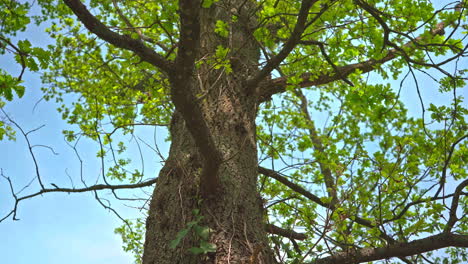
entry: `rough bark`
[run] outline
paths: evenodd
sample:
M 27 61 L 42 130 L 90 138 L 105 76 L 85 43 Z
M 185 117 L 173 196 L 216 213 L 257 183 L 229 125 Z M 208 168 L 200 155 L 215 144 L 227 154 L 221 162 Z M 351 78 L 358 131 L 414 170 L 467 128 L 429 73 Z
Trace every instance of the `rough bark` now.
M 291 35 L 277 55 L 270 59 L 260 71 L 257 67 L 259 60 L 259 48 L 252 35 L 252 30 L 256 24 L 254 14 L 257 6 L 248 0 L 219 1 L 210 8 L 201 9 L 201 0 L 179 0 L 180 31 L 176 61 L 169 61 L 141 41 L 112 31 L 88 11 L 80 0 L 63 0 L 88 30 L 100 38 L 120 48 L 131 51 L 169 76 L 172 101 L 176 109 L 172 119 L 170 131 L 172 142 L 168 159 L 157 180 L 150 207 L 147 224 L 143 264 L 186 263 L 275 263 L 274 258 L 269 248 L 265 231 L 296 239 L 304 239 L 305 235 L 281 229 L 272 225 L 265 225 L 261 198 L 256 189 L 257 161 L 255 118 L 259 102 L 269 100 L 273 94 L 284 92 L 288 80 L 286 76 L 274 79 L 266 78 L 288 55 L 297 43 L 319 46 L 325 59 L 333 68 L 334 72 L 312 73 L 303 73 L 299 87 L 323 85 L 340 79 L 350 84 L 345 78 L 356 70 L 366 73 L 399 56 L 412 64 L 435 68 L 444 73 L 440 66 L 461 55 L 461 53 L 438 64 L 427 64 L 412 60 L 405 50 L 388 40 L 390 29 L 372 6 L 365 2 L 355 0 L 356 4 L 377 20 L 384 30 L 384 44 L 392 48 L 383 57 L 338 67 L 328 57 L 322 43 L 314 40 L 302 40 L 301 36 L 307 26 L 320 17 L 329 6 L 323 4 L 320 12 L 311 14 L 310 9 L 318 0 L 303 0 Z M 468 247 L 467 237 L 450 233 L 458 219 L 456 214 L 459 198 L 468 181 L 464 181 L 450 197 L 453 197 L 449 220 L 443 233 L 407 243 L 399 243 L 382 231 L 381 237 L 390 244 L 382 248 L 367 248 L 335 253 L 312 263 L 357 263 L 395 257 L 403 257 L 450 246 Z M 191 231 L 184 237 L 175 249 L 170 248 L 170 244 L 187 225 L 198 219 L 197 225 L 211 228 L 208 242 L 216 244 L 216 251 L 206 254 L 193 255 L 189 249 L 200 245 L 201 238 Z M 308 191 L 271 170 L 259 167 L 257 171 L 276 180 L 319 205 L 334 210 L 335 202 L 325 203 Z M 63 188 L 49 189 L 43 187 L 38 193 L 16 199 L 15 208 L 11 213 L 15 219 L 17 202 L 48 192 L 77 192 L 129 188 L 129 185 L 98 185 L 80 189 L 69 189 Z M 228 74 L 223 68 L 216 68 L 212 62 L 218 46 L 230 49 L 229 58 L 233 72 Z M 214 32 L 217 19 L 229 23 L 229 37 L 221 37 Z M 370 221 L 355 215 L 353 221 L 358 224 L 370 228 L 377 227 Z M 446 23 L 440 21 L 429 35 L 443 35 Z M 404 47 L 418 46 L 423 36 L 412 39 Z M 312 130 L 311 137 L 315 147 L 319 152 L 322 147 Z M 414 202 L 409 204 L 396 218 L 400 218 Z M 154 182 L 150 181 L 132 187 L 146 186 Z M 443 199 L 439 194 L 440 188 L 433 199 Z M 327 187 L 332 189 L 332 180 L 328 180 Z M 451 155 L 444 168 L 443 180 Z M 325 168 L 321 168 L 324 175 L 330 174 Z M 465 136 L 452 145 L 452 149 L 462 140 Z M 238 18 L 235 22 L 230 19 L 234 15 Z M 333 189 L 329 196 L 336 198 Z M 14 194 L 11 182 L 7 177 Z
M 249 24 L 252 20 L 250 3 L 243 1 L 232 1 L 228 3 L 219 3 L 209 9 L 200 9 L 200 45 L 196 55 L 201 66 L 181 81 L 172 81 L 171 89 L 196 95 L 196 107 L 201 111 L 204 122 L 217 150 L 222 157 L 218 170 L 219 187 L 214 196 L 207 198 L 203 193 L 203 171 L 210 162 L 198 146 L 194 137 L 197 121 L 187 119 L 187 109 L 177 110 L 172 119 L 170 132 L 172 141 L 168 159 L 159 176 L 150 206 L 143 260 L 143 264 L 185 263 L 274 263 L 274 259 L 268 247 L 263 218 L 262 202 L 256 188 L 257 166 L 257 155 L 255 133 L 255 120 L 258 103 L 254 96 L 248 95 L 242 81 L 248 78 L 254 70 L 259 58 L 258 48 L 248 29 Z M 169 248 L 170 242 L 176 238 L 178 232 L 186 227 L 187 223 L 196 219 L 192 209 L 199 209 L 203 219 L 198 225 L 211 228 L 209 242 L 216 244 L 216 252 L 198 255 L 191 254 L 187 249 L 199 246 L 200 238 L 190 231 L 175 250 Z M 207 64 L 203 59 L 213 56 L 218 45 L 231 48 L 230 57 L 233 73 L 228 74 L 222 69 L 215 70 L 212 65 Z M 233 12 L 240 17 L 236 23 L 232 23 L 229 38 L 223 38 L 214 33 L 215 20 L 229 21 Z M 182 84 L 185 90 L 181 91 Z

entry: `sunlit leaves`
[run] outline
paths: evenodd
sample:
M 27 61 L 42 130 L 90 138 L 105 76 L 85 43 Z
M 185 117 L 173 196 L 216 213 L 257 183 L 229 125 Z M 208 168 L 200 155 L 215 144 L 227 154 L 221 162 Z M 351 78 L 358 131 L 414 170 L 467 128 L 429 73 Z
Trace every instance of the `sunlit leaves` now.
M 49 65 L 50 57 L 50 53 L 42 48 L 38 47 L 33 47 L 29 40 L 19 40 L 17 46 L 19 49 L 19 53 L 16 54 L 15 57 L 16 62 L 21 65 L 24 63 L 26 67 L 35 72 L 36 71 L 47 68 Z
M 16 132 L 9 124 L 5 122 L 0 120 L 0 140 L 3 140 L 5 137 L 9 140 L 15 140 L 16 138 Z M 0 108 L 3 107 L 3 102 L 0 101 Z
M 143 252 L 143 248 L 145 229 L 145 225 L 144 220 L 140 219 L 136 219 L 138 220 L 132 221 L 126 220 L 128 222 L 119 227 L 114 230 L 115 233 L 120 235 L 122 239 L 123 243 L 123 249 L 128 252 L 132 252 L 135 259 L 135 263 L 137 264 L 141 263 L 141 259 Z
M 219 1 L 220 0 L 203 0 L 202 3 L 202 7 L 205 8 L 209 8 L 215 3 Z
M 20 31 L 25 31 L 26 27 L 30 22 L 30 18 L 28 15 L 29 10 L 31 6 L 30 3 L 26 2 L 22 3 L 18 1 L 0 1 L 0 10 L 2 23 L 1 24 L 1 30 L 2 34 L 14 36 Z
M 221 20 L 217 20 L 216 23 L 215 28 L 215 32 L 219 34 L 220 36 L 224 37 L 228 37 L 229 33 L 229 25 L 223 21 Z
M 384 224 L 386 230 L 398 234 L 403 231 L 402 237 L 416 237 L 425 232 L 434 232 L 442 230 L 444 225 L 428 223 L 427 218 L 436 222 L 444 210 L 441 202 L 420 200 L 428 191 L 421 182 L 436 182 L 445 163 L 441 158 L 448 153 L 451 143 L 441 144 L 445 139 L 453 143 L 462 135 L 454 136 L 451 132 L 436 125 L 430 132 L 425 131 L 423 121 L 409 116 L 395 89 L 388 84 L 373 84 L 362 78 L 362 73 L 357 72 L 347 77 L 356 85 L 352 87 L 337 83 L 318 88 L 306 94 L 308 99 L 308 110 L 325 151 L 319 154 L 312 141 L 305 115 L 301 111 L 299 98 L 285 93 L 266 103 L 260 112 L 262 117 L 259 128 L 260 148 L 264 154 L 277 163 L 290 164 L 292 172 L 288 173 L 302 185 L 318 193 L 324 203 L 332 201 L 326 194 L 323 176 L 317 162 L 329 167 L 335 176 L 336 186 L 340 187 L 340 207 L 334 212 L 341 217 L 331 216 L 335 223 L 333 236 L 344 242 L 364 240 L 369 247 L 381 245 L 380 235 L 382 231 L 377 227 Z M 386 55 L 381 49 L 384 45 L 382 28 L 370 17 L 365 17 L 362 21 L 332 28 L 326 42 L 329 57 L 339 65 L 365 60 L 366 57 L 381 58 Z M 289 90 L 293 95 L 295 87 L 302 81 L 299 76 L 304 72 L 333 74 L 332 67 L 323 60 L 315 61 L 318 49 L 312 45 L 299 47 L 281 68 L 283 74 L 288 76 Z M 430 120 L 441 124 L 453 124 L 453 128 L 458 131 L 465 124 L 466 110 L 459 104 L 464 99 L 456 98 L 456 105 L 429 106 Z M 422 23 L 420 19 L 432 18 L 432 7 L 427 7 L 417 19 L 401 21 L 392 18 L 387 21 L 393 28 L 404 31 L 413 29 Z M 449 166 L 455 178 L 460 180 L 466 173 L 466 167 L 460 158 L 466 151 L 465 142 L 458 145 Z M 393 61 L 389 67 L 378 71 L 384 78 L 398 76 L 406 64 L 404 58 Z M 441 80 L 441 91 L 450 92 L 464 85 L 462 78 L 454 79 L 448 77 Z M 355 215 L 368 219 L 376 228 L 364 228 L 358 225 L 350 225 L 343 219 L 355 219 Z M 286 198 L 290 195 L 268 184 L 264 191 L 269 197 Z M 423 62 L 427 54 L 421 50 L 415 51 L 414 46 L 405 48 L 416 61 Z M 420 47 L 435 54 L 444 54 L 451 49 L 446 46 Z M 427 34 L 424 43 L 443 44 L 443 38 Z M 287 206 L 274 205 L 270 210 L 289 220 L 284 211 Z M 409 40 L 395 34 L 390 36 L 392 41 L 401 45 Z M 303 165 L 304 157 L 310 157 L 311 152 L 316 160 Z M 407 201 L 413 201 L 415 205 L 404 208 Z M 450 44 L 456 49 L 460 44 L 454 40 Z M 317 189 L 309 183 L 322 184 Z M 362 45 L 367 41 L 372 42 L 372 46 Z M 267 48 L 268 40 L 262 40 Z M 267 36 L 257 33 L 258 38 Z M 299 169 L 294 164 L 302 164 Z
M 432 77 L 428 64 L 439 55 L 457 55 L 464 46 L 461 40 L 433 34 L 432 30 L 441 20 L 448 27 L 465 20 L 449 6 L 437 13 L 429 1 L 404 0 L 386 1 L 364 1 L 381 16 L 381 21 L 351 0 L 339 1 L 316 1 L 309 13 L 309 22 L 297 46 L 272 74 L 271 78 L 287 76 L 287 90 L 259 107 L 256 136 L 261 162 L 279 171 L 291 181 L 318 197 L 323 206 L 315 204 L 274 180 L 261 176 L 257 185 L 266 201 L 265 219 L 287 228 L 301 228 L 309 235 L 308 239 L 296 245 L 275 237 L 270 238 L 293 263 L 299 255 L 291 247 L 309 250 L 311 244 L 314 257 L 328 251 L 323 239 L 339 244 L 344 248 L 385 246 L 382 236 L 385 232 L 395 240 L 405 241 L 444 229 L 439 218 L 446 216 L 448 199 L 433 199 L 434 187 L 444 181 L 455 181 L 467 178 L 468 146 L 465 138 L 467 109 L 457 89 L 465 85 L 466 70 L 458 70 L 453 76 L 433 77 L 442 94 L 454 94 L 450 104 L 425 103 L 422 116 L 410 115 L 401 98 L 400 90 L 382 81 L 391 78 L 397 79 L 410 66 L 412 71 L 425 70 Z M 42 0 L 43 17 L 35 20 L 54 18 L 47 32 L 57 42 L 47 50 L 37 48 L 27 40 L 16 41 L 15 62 L 32 71 L 47 69 L 43 76 L 45 99 L 59 102 L 58 110 L 71 127 L 63 132 L 67 141 L 74 142 L 84 137 L 100 144 L 95 156 L 102 161 L 113 160 L 103 174 L 110 180 L 135 182 L 142 178 L 142 171 L 134 169 L 125 154 L 127 149 L 124 142 L 114 142 L 116 135 L 132 135 L 136 125 L 168 125 L 173 111 L 170 96 L 170 86 L 166 75 L 131 52 L 117 48 L 88 33 L 63 5 Z M 233 28 L 240 25 L 247 28 L 261 47 L 261 59 L 257 65 L 247 65 L 260 68 L 279 52 L 292 35 L 301 1 L 257 1 L 249 22 L 243 21 L 235 9 L 229 10 L 225 20 L 213 20 L 211 27 L 220 42 L 213 45 L 217 49 L 197 59 L 197 70 L 218 71 L 222 79 L 224 74 L 232 74 L 231 62 L 239 51 L 232 47 Z M 89 1 L 90 9 L 110 30 L 140 40 L 170 61 L 177 55 L 179 27 L 178 1 Z M 375 64 L 371 76 L 358 70 L 346 75 L 346 82 L 341 80 L 308 88 L 300 87 L 306 72 L 310 80 L 342 77 L 336 69 L 349 64 L 372 62 L 395 56 L 383 65 Z M 216 247 L 206 241 L 210 230 L 198 224 L 202 218 L 196 217 L 173 239 L 172 248 L 176 248 L 191 231 L 202 240 L 191 251 L 196 254 L 212 253 Z M 5 28 L 6 35 L 21 30 L 29 23 L 28 6 L 13 2 Z M 20 80 L 2 72 L 0 76 L 0 97 L 10 100 L 25 93 Z M 136 225 L 138 234 L 125 228 L 117 230 L 125 240 L 127 250 L 141 254 L 142 225 Z M 204 0 L 201 7 L 208 9 L 225 3 L 220 1 Z M 456 229 L 466 232 L 467 220 L 461 219 Z M 0 123 L 0 138 L 8 133 L 6 123 Z M 336 202 L 329 194 L 334 187 L 337 194 Z M 465 212 L 467 200 L 463 196 L 461 206 Z
M 1 69 L 0 70 L 0 98 L 4 98 L 9 101 L 13 100 L 14 95 L 13 92 L 15 92 L 17 96 L 21 98 L 24 94 L 25 90 L 25 86 L 21 85 L 22 81 L 20 81 L 16 78 L 7 73 Z
M 231 51 L 230 48 L 222 46 L 223 45 L 218 45 L 215 50 L 215 54 L 214 54 L 203 59 L 198 61 L 196 65 L 197 68 L 199 68 L 203 65 L 205 65 L 213 69 L 218 70 L 222 69 L 223 70 L 228 74 L 232 72 L 231 63 L 230 65 L 229 55 Z

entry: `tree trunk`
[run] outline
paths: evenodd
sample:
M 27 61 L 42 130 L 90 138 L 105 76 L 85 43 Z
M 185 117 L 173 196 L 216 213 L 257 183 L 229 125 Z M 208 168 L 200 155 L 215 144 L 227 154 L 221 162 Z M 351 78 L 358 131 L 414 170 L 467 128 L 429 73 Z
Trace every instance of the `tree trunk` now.
M 186 76 L 186 81 L 191 82 L 192 92 L 199 96 L 197 100 L 216 146 L 222 157 L 222 162 L 218 172 L 221 188 L 213 199 L 201 199 L 200 188 L 200 175 L 203 168 L 204 158 L 200 153 L 181 113 L 176 111 L 172 119 L 170 133 L 172 142 L 168 159 L 160 173 L 151 202 L 147 222 L 146 239 L 143 260 L 143 264 L 186 263 L 274 263 L 274 258 L 269 248 L 264 227 L 264 218 L 261 198 L 256 188 L 257 170 L 257 155 L 255 119 L 259 100 L 246 92 L 243 82 L 256 71 L 259 58 L 259 49 L 251 33 L 254 20 L 252 16 L 254 5 L 247 1 L 221 1 L 208 9 L 202 9 L 200 16 L 201 32 L 200 54 L 197 54 L 199 66 L 193 76 Z M 190 252 L 190 248 L 199 246 L 204 239 L 197 235 L 193 226 L 175 249 L 170 249 L 170 244 L 181 230 L 187 228 L 189 222 L 196 221 L 198 215 L 204 216 L 195 226 L 210 228 L 210 235 L 207 241 L 216 245 L 216 251 L 197 255 Z M 231 49 L 228 56 L 233 72 L 229 73 L 222 67 L 216 70 L 212 62 L 218 45 Z M 229 36 L 220 36 L 215 33 L 216 20 L 221 20 L 229 24 L 230 30 Z M 172 82 L 172 89 L 176 89 L 177 82 Z M 230 21 L 233 15 L 237 16 L 236 21 Z M 199 208 L 199 214 L 193 210 Z

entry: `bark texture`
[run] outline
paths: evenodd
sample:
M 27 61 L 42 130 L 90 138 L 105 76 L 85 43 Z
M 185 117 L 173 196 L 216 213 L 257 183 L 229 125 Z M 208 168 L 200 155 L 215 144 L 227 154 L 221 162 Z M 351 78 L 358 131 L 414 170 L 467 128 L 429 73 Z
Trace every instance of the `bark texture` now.
M 443 70 L 439 67 L 462 54 L 438 64 L 422 63 L 411 58 L 404 48 L 425 47 L 417 43 L 438 35 L 444 35 L 446 23 L 441 21 L 427 34 L 411 39 L 401 47 L 388 40 L 390 30 L 376 8 L 363 1 L 353 1 L 376 20 L 384 30 L 384 44 L 390 47 L 385 56 L 378 59 L 370 58 L 364 61 L 337 67 L 325 52 L 324 43 L 311 39 L 303 39 L 304 30 L 325 13 L 330 5 L 320 4 L 320 10 L 312 12 L 311 7 L 319 5 L 319 0 L 303 0 L 290 38 L 284 41 L 280 51 L 259 68 L 260 48 L 252 35 L 255 27 L 263 25 L 255 20 L 255 14 L 258 10 L 254 0 L 240 0 L 219 1 L 209 8 L 201 8 L 202 0 L 179 0 L 179 42 L 172 47 L 177 49 L 176 60 L 169 60 L 147 46 L 143 41 L 112 31 L 96 17 L 92 15 L 80 0 L 63 0 L 88 30 L 100 38 L 120 48 L 132 51 L 142 59 L 157 68 L 169 78 L 172 101 L 176 109 L 172 119 L 170 131 L 172 142 L 168 159 L 157 180 L 150 207 L 147 223 L 143 264 L 190 263 L 276 263 L 268 244 L 265 227 L 272 233 L 287 237 L 294 235 L 295 239 L 305 239 L 304 235 L 265 224 L 262 200 L 256 189 L 257 171 L 285 185 L 298 194 L 325 208 L 334 210 L 337 198 L 332 172 L 325 166 L 320 165 L 331 199 L 330 203 L 324 202 L 317 196 L 272 170 L 258 167 L 257 159 L 255 119 L 259 103 L 270 99 L 272 95 L 284 92 L 287 85 L 288 75 L 273 79 L 268 78 L 298 44 L 318 46 L 324 58 L 332 67 L 334 72 L 306 72 L 301 74 L 302 81 L 298 84 L 299 88 L 326 84 L 339 80 L 353 85 L 346 77 L 357 70 L 367 73 L 400 56 L 411 64 Z M 407 263 L 406 257 L 446 247 L 468 247 L 467 236 L 450 233 L 460 219 L 457 216 L 458 204 L 468 180 L 461 182 L 453 194 L 442 197 L 438 195 L 444 186 L 447 167 L 454 149 L 467 135 L 453 143 L 450 154 L 443 171 L 440 187 L 431 201 L 453 197 L 449 213 L 450 217 L 442 233 L 410 242 L 399 243 L 389 234 L 382 232 L 379 236 L 389 244 L 379 248 L 365 248 L 336 252 L 312 263 L 358 263 L 397 257 Z M 130 185 L 96 185 L 79 189 L 60 188 L 48 189 L 41 185 L 42 189 L 34 194 L 16 198 L 15 209 L 9 214 L 15 219 L 17 202 L 49 192 L 80 192 L 112 189 L 136 188 L 151 185 L 154 181 Z M 175 240 L 181 230 L 187 230 L 188 225 L 210 228 L 209 236 L 206 240 L 195 233 L 192 228 L 180 241 L 175 249 L 170 247 L 171 241 Z M 197 255 L 190 253 L 189 249 L 200 246 L 201 241 L 216 244 L 216 251 Z M 311 122 L 309 132 L 311 140 L 316 150 L 323 152 L 323 145 Z M 371 221 L 356 215 L 352 218 L 355 223 L 367 228 L 378 227 Z M 215 26 L 220 19 L 228 26 L 229 36 L 216 34 Z M 299 90 L 295 93 L 301 100 L 303 113 L 310 120 L 307 110 L 307 100 Z M 216 55 L 219 47 L 228 48 L 230 52 L 224 59 Z M 390 221 L 401 218 L 409 207 L 424 201 L 409 202 L 401 213 Z M 223 65 L 227 60 L 232 68 L 231 73 Z
M 256 188 L 257 168 L 257 159 L 255 118 L 258 104 L 258 98 L 248 94 L 243 83 L 256 69 L 259 58 L 259 49 L 252 36 L 249 28 L 254 20 L 252 4 L 245 1 L 221 1 L 210 9 L 200 9 L 200 46 L 196 55 L 199 66 L 190 76 L 177 77 L 171 81 L 172 89 L 181 91 L 180 86 L 190 87 L 185 92 L 197 95 L 196 103 L 203 116 L 204 121 L 221 159 L 217 174 L 220 186 L 207 198 L 202 194 L 204 185 L 202 174 L 211 161 L 200 150 L 194 137 L 200 132 L 189 128 L 189 123 L 196 124 L 195 120 L 187 120 L 187 108 L 173 114 L 170 132 L 172 141 L 168 160 L 160 173 L 152 199 L 147 224 L 144 258 L 143 264 L 183 263 L 274 263 L 274 259 L 268 247 L 263 218 L 262 202 Z M 190 231 L 175 250 L 169 248 L 170 242 L 176 238 L 178 232 L 186 227 L 187 223 L 196 219 L 192 209 L 199 209 L 203 219 L 198 225 L 211 228 L 209 242 L 216 244 L 216 252 L 198 255 L 191 254 L 188 249 L 199 245 L 201 238 Z M 229 57 L 233 72 L 228 74 L 224 68 L 215 69 L 209 60 L 214 57 L 218 44 L 231 49 Z M 230 23 L 230 35 L 224 38 L 214 33 L 217 19 Z M 231 22 L 231 15 L 236 15 L 239 19 L 235 22 Z

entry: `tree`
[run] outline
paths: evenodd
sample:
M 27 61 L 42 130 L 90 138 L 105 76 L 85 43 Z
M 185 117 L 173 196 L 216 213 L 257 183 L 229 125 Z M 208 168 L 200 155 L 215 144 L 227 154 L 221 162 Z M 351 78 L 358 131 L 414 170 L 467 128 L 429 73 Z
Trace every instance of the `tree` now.
M 466 7 L 463 2 L 451 3 L 435 8 L 429 1 L 403 0 L 369 1 L 365 0 L 323 1 L 182 0 L 176 1 L 122 1 L 38 0 L 43 14 L 33 17 L 37 23 L 52 23 L 47 32 L 57 43 L 46 49 L 34 47 L 27 39 L 12 43 L 11 38 L 29 23 L 29 4 L 6 0 L 0 3 L 5 13 L 0 42 L 2 52 L 13 52 L 23 69 L 43 70 L 44 99 L 56 99 L 64 119 L 80 128 L 63 132 L 71 143 L 84 136 L 99 144 L 98 158 L 114 157 L 116 163 L 102 173 L 103 183 L 79 188 L 55 186 L 50 189 L 37 174 L 38 191 L 22 197 L 16 196 L 11 179 L 5 176 L 17 202 L 5 218 L 14 217 L 20 201 L 51 192 L 93 192 L 155 186 L 148 211 L 142 263 L 359 263 L 394 258 L 405 263 L 461 262 L 467 260 L 468 234 L 467 164 L 468 160 L 466 109 L 459 91 L 465 84 L 466 70 L 457 68 L 466 55 Z M 157 178 L 144 180 L 138 171 L 131 173 L 126 170 L 129 160 L 115 158 L 126 150 L 124 144 L 114 142 L 117 131 L 130 135 L 139 125 L 168 127 L 171 144 L 169 154 Z M 422 117 L 411 116 L 400 97 L 400 91 L 391 86 L 388 79 L 411 76 L 421 100 Z M 424 102 L 422 95 L 431 88 L 418 85 L 423 74 L 431 77 L 441 96 L 452 95 L 449 105 Z M 22 72 L 17 78 L 2 71 L 1 94 L 7 100 L 13 99 L 13 90 L 20 96 L 25 92 L 21 84 Z M 1 123 L 0 135 L 12 135 L 13 119 Z M 135 248 L 128 225 L 119 230 Z M 72 105 L 63 97 L 71 93 L 80 95 Z M 430 252 L 447 247 L 446 254 Z

